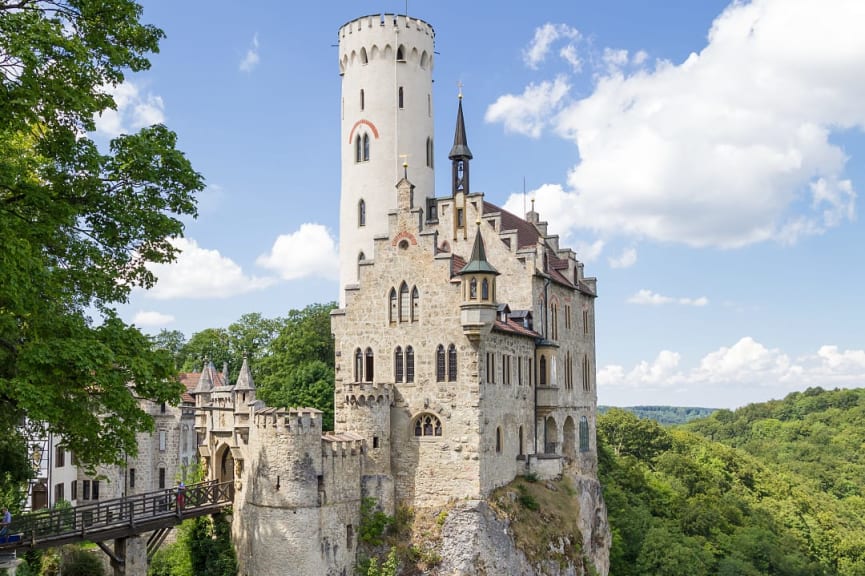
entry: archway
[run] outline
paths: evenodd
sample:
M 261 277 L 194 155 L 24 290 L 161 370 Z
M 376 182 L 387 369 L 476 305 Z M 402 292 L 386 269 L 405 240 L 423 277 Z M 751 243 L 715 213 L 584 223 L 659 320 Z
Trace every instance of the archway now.
M 215 471 L 216 480 L 220 483 L 229 482 L 234 480 L 235 463 L 230 448 L 226 445 L 224 445 L 218 450 L 215 468 L 214 473 Z
M 568 416 L 564 422 L 562 440 L 562 450 L 564 456 L 572 460 L 576 460 L 576 428 L 575 423 L 572 417 Z
M 544 453 L 549 454 L 557 454 L 559 445 L 558 430 L 555 419 L 551 416 L 546 419 L 544 432 L 545 438 Z

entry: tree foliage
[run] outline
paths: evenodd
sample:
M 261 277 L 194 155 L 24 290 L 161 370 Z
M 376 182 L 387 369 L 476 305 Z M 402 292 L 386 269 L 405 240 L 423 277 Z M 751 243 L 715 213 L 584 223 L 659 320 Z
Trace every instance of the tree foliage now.
M 0 0 L 0 279 L 0 414 L 3 433 L 10 433 L 23 415 L 59 433 L 83 465 L 118 461 L 123 452 L 136 453 L 135 431 L 151 428 L 150 418 L 140 410 L 135 397 L 177 402 L 181 391 L 169 353 L 151 348 L 148 338 L 118 318 L 112 306 L 127 299 L 132 287 L 151 287 L 156 280 L 146 267 L 149 262 L 167 263 L 177 256 L 170 240 L 182 235 L 181 215 L 195 215 L 194 194 L 203 188 L 203 181 L 176 146 L 176 135 L 160 124 L 112 139 L 103 152 L 89 136 L 97 114 L 116 105 L 108 89 L 123 81 L 125 72 L 147 69 L 149 53 L 156 52 L 162 31 L 139 22 L 142 7 L 129 0 L 60 0 L 53 2 Z
M 664 430 L 669 441 L 665 448 L 656 442 L 659 434 L 641 420 L 611 411 L 599 418 L 599 467 L 612 530 L 611 571 L 613 575 L 684 574 L 826 576 L 857 576 L 865 573 L 865 477 L 862 473 L 861 447 L 865 438 L 865 390 L 825 390 L 816 388 L 776 401 L 750 405 L 733 412 L 726 409 L 684 426 Z

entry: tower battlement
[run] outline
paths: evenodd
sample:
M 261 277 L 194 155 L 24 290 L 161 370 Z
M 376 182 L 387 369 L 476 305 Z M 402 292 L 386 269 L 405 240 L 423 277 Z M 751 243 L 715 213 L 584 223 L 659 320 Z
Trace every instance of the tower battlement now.
M 322 412 L 314 408 L 263 408 L 254 413 L 254 427 L 263 432 L 268 430 L 288 433 L 296 435 L 305 434 L 322 434 Z

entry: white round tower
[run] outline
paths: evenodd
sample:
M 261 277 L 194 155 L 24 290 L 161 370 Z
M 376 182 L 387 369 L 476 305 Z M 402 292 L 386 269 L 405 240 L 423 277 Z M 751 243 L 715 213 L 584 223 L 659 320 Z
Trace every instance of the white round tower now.
M 432 71 L 434 56 L 434 30 L 428 23 L 403 15 L 386 14 L 365 16 L 346 23 L 339 30 L 339 68 L 342 79 L 341 124 L 340 285 L 340 305 L 345 303 L 345 287 L 358 282 L 358 260 L 373 258 L 373 238 L 388 232 L 388 213 L 397 207 L 396 183 L 403 177 L 403 162 L 408 164 L 408 177 L 415 186 L 414 206 L 426 210 L 426 199 L 434 196 Z

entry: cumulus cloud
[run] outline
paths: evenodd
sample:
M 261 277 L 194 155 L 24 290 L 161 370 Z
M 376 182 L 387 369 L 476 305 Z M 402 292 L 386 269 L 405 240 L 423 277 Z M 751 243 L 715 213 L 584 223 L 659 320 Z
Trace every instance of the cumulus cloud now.
M 695 404 L 722 407 L 735 407 L 749 402 L 781 397 L 790 392 L 813 386 L 831 387 L 858 386 L 865 382 L 865 350 L 840 350 L 837 346 L 827 345 L 821 346 L 816 353 L 793 357 L 777 348 L 769 348 L 747 335 L 731 346 L 718 349 L 705 355 L 696 366 L 690 369 L 682 366 L 681 355 L 664 349 L 653 361 L 641 361 L 629 370 L 622 366 L 613 364 L 599 368 L 597 375 L 598 388 L 612 395 L 619 393 L 631 398 L 634 403 L 649 402 L 654 394 L 675 392 L 683 399 L 678 405 Z
M 536 28 L 533 39 L 523 51 L 523 60 L 529 68 L 536 69 L 544 61 L 552 46 L 558 40 L 563 39 L 573 41 L 562 48 L 559 54 L 578 70 L 579 68 L 579 59 L 576 54 L 576 49 L 572 42 L 580 39 L 580 34 L 578 30 L 565 24 L 557 24 L 547 23 L 540 27 Z
M 635 248 L 631 247 L 626 249 L 617 257 L 609 258 L 608 262 L 611 268 L 627 268 L 633 266 L 637 260 L 637 253 Z
M 338 260 L 335 242 L 324 226 L 319 224 L 305 223 L 296 232 L 278 236 L 269 253 L 258 257 L 257 264 L 277 272 L 282 279 L 289 280 L 311 277 L 334 279 L 338 277 Z
M 865 74 L 865 37 L 858 29 L 865 16 L 865 4 L 854 0 L 825 3 L 814 0 L 757 0 L 733 3 L 713 22 L 704 47 L 679 63 L 664 61 L 648 62 L 645 52 L 605 51 L 602 59 L 608 68 L 597 75 L 591 95 L 571 100 L 569 81 L 560 77 L 554 81 L 529 85 L 522 95 L 502 95 L 487 109 L 487 121 L 502 123 L 507 131 L 538 137 L 547 126 L 576 145 L 580 158 L 567 176 L 567 218 L 574 227 L 696 246 L 732 248 L 765 241 L 794 242 L 805 236 L 820 234 L 855 217 L 856 192 L 845 172 L 847 158 L 843 149 L 830 138 L 839 130 L 865 130 Z
M 255 33 L 252 39 L 249 47 L 239 65 L 239 70 L 243 72 L 250 72 L 256 68 L 260 60 L 259 53 L 259 42 L 257 33 Z
M 140 86 L 130 80 L 126 80 L 115 86 L 104 87 L 103 90 L 114 98 L 116 109 L 106 109 L 94 118 L 96 126 L 96 132 L 109 137 L 115 137 L 124 133 L 130 133 L 147 126 L 164 122 L 164 104 L 162 98 L 149 92 L 143 92 Z
M 174 322 L 175 317 L 169 314 L 166 314 L 155 311 L 147 311 L 141 310 L 136 313 L 133 319 L 132 323 L 140 327 L 161 327 Z
M 678 304 L 682 305 L 700 307 L 706 306 L 709 302 L 706 297 L 691 298 L 687 297 L 681 297 L 675 298 L 659 294 L 646 289 L 642 289 L 627 299 L 627 303 L 646 305 Z
M 148 297 L 162 300 L 177 299 L 221 299 L 266 288 L 276 282 L 274 278 L 248 276 L 243 272 L 241 267 L 229 258 L 222 255 L 216 250 L 201 248 L 194 239 L 179 238 L 171 241 L 180 252 L 178 259 L 170 264 L 152 264 L 148 267 L 158 279 L 156 286 L 147 292 Z
M 564 76 L 558 76 L 552 82 L 547 81 L 527 86 L 522 95 L 503 95 L 489 106 L 485 114 L 485 121 L 489 123 L 502 122 L 506 131 L 513 132 L 535 138 L 540 137 L 545 127 L 550 122 L 550 113 L 561 108 L 564 98 L 570 89 L 570 85 Z

